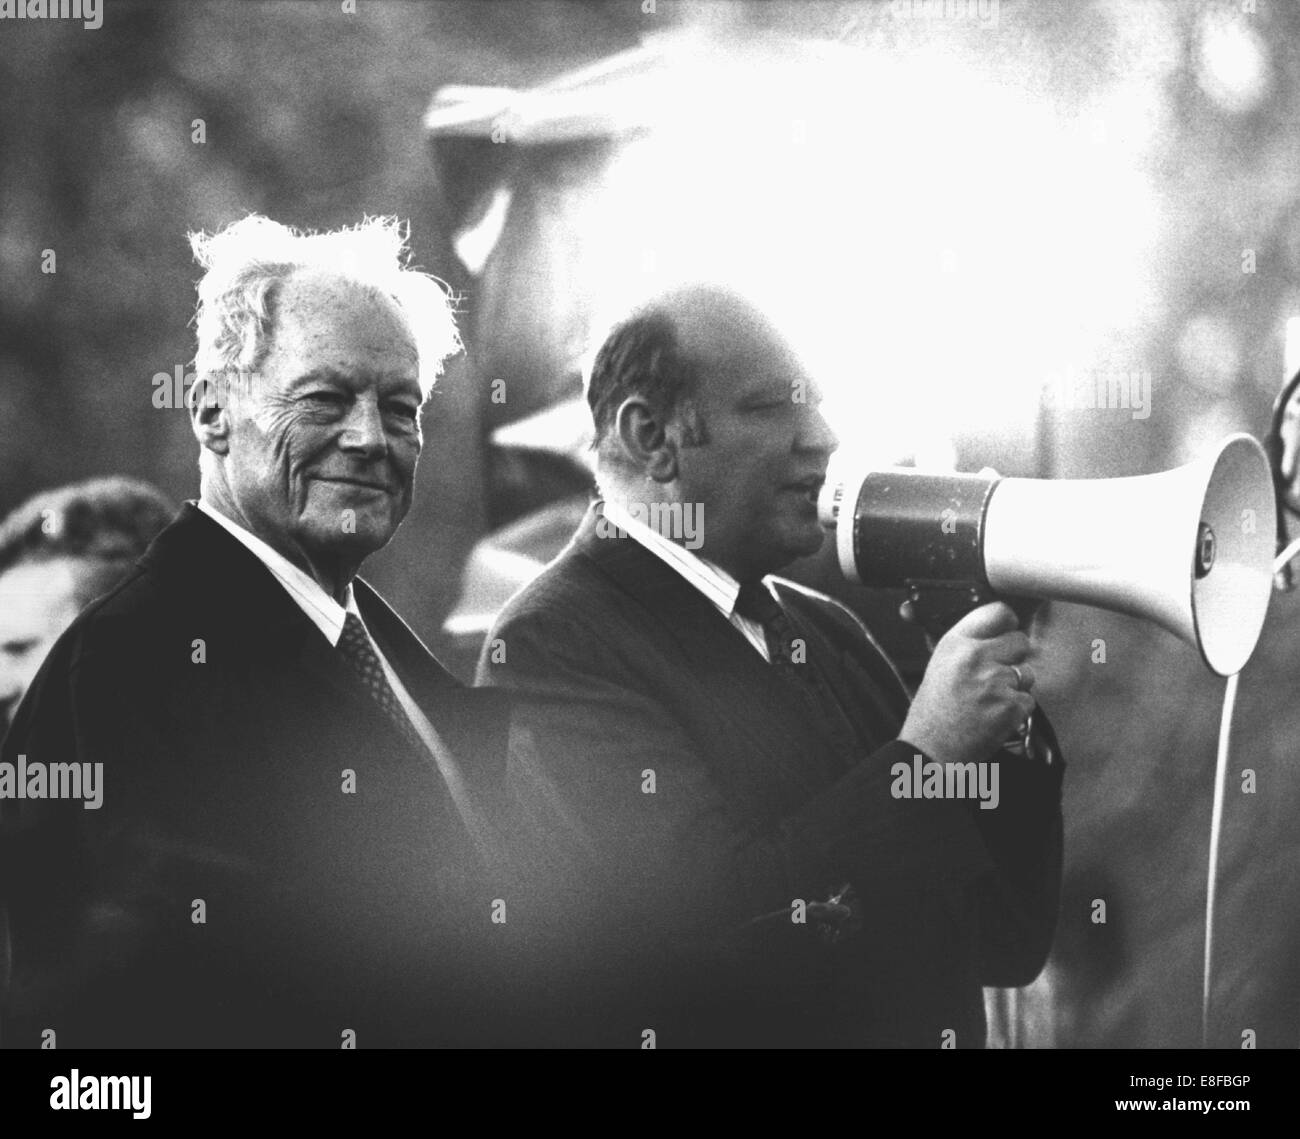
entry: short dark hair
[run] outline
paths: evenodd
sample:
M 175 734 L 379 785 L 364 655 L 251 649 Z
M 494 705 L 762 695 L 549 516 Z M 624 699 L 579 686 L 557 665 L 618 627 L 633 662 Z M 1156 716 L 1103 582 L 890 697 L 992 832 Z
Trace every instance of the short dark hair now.
M 667 417 L 678 411 L 685 415 L 692 443 L 707 442 L 705 427 L 692 403 L 697 378 L 695 367 L 682 350 L 673 319 L 660 308 L 648 308 L 637 311 L 614 326 L 608 334 L 594 358 L 587 390 L 587 400 L 593 416 L 595 449 L 599 450 L 614 428 L 619 408 L 628 397 L 636 396 L 646 400 L 657 413 Z
M 17 507 L 0 522 L 0 573 L 23 563 L 69 558 L 89 562 L 78 591 L 81 604 L 113 587 L 175 514 L 175 507 L 160 491 L 144 481 L 125 477 L 105 477 L 67 485 L 37 494 Z

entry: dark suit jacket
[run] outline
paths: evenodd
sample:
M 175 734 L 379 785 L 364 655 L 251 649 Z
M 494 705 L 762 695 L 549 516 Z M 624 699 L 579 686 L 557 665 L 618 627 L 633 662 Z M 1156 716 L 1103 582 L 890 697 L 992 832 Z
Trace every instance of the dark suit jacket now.
M 549 948 L 556 1034 L 575 1042 L 641 1044 L 643 1029 L 654 1029 L 658 1045 L 984 1045 L 982 986 L 1030 982 L 1045 961 L 1054 930 L 1061 870 L 1060 767 L 1048 769 L 1000 752 L 1000 806 L 984 811 L 970 801 L 897 799 L 891 794 L 892 766 L 916 751 L 896 738 L 909 700 L 903 685 L 855 616 L 830 598 L 780 582 L 782 604 L 806 643 L 807 661 L 833 684 L 863 746 L 847 755 L 794 690 L 693 586 L 630 537 L 599 537 L 594 510 L 563 554 L 507 605 L 484 648 L 478 682 L 515 692 L 510 779 L 521 816 L 515 831 L 533 841 L 522 861 L 539 869 L 531 895 L 559 935 Z M 823 900 L 846 884 L 853 885 L 853 920 L 833 941 L 820 923 L 795 921 L 795 901 Z
M 88 608 L 58 641 L 20 706 L 2 750 L 5 762 L 103 763 L 103 805 L 88 811 L 80 802 L 4 801 L 0 881 L 11 924 L 12 976 L 4 1013 L 5 1044 L 37 1047 L 42 1029 L 55 1028 L 59 1045 L 340 1046 L 345 1029 L 356 1031 L 358 1045 L 499 1043 L 504 1030 L 494 1013 L 492 900 L 499 892 L 434 766 L 411 752 L 351 670 L 260 561 L 189 503 L 120 587 Z M 505 772 L 505 697 L 467 689 L 449 675 L 374 591 L 358 578 L 356 599 L 372 635 L 449 747 L 484 811 Z

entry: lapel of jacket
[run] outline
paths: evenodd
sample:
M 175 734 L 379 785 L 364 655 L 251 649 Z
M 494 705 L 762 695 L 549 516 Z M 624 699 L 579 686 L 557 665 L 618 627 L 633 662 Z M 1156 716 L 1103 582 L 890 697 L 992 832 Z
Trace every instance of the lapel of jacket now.
M 816 602 L 814 592 L 795 582 L 773 577 L 772 582 L 791 621 L 799 629 L 822 607 L 829 604 L 837 614 L 818 623 L 812 630 L 825 639 L 835 656 L 845 662 L 852 661 L 865 674 L 866 686 L 851 683 L 844 667 L 823 669 L 824 678 L 847 708 L 856 703 L 864 712 L 863 702 L 873 710 L 867 716 L 872 719 L 882 740 L 896 733 L 906 718 L 911 698 L 905 683 L 892 662 L 861 619 L 841 603 L 823 598 Z
M 296 668 L 340 700 L 347 716 L 363 716 L 391 745 L 379 752 L 406 747 L 400 732 L 383 713 L 352 670 L 260 560 L 188 501 L 175 521 L 161 533 L 140 560 L 162 588 L 184 606 L 201 605 L 214 625 L 232 634 L 231 643 L 243 647 L 250 663 L 262 667 L 276 661 L 282 668 Z M 392 650 L 402 663 L 389 659 L 404 681 L 411 675 L 409 690 L 429 716 L 434 714 L 422 682 L 429 675 L 439 684 L 458 684 L 428 655 L 427 673 L 417 675 L 412 663 L 425 649 L 368 585 L 358 579 L 358 603 L 369 626 L 372 613 L 385 630 L 384 652 L 389 655 L 395 621 L 413 642 Z
M 801 697 L 699 590 L 684 579 L 677 571 L 637 542 L 603 521 L 599 501 L 593 505 L 574 539 L 576 550 L 592 560 L 628 597 L 646 609 L 674 642 L 689 667 L 697 699 L 710 705 L 717 722 L 728 725 L 740 745 L 756 759 L 783 770 L 784 775 L 808 786 L 819 785 L 838 771 L 834 745 Z
M 354 581 L 355 596 L 369 631 L 416 703 L 447 746 L 459 770 L 480 795 L 494 795 L 505 773 L 509 696 L 502 690 L 469 688 L 447 671 L 402 619 L 369 584 L 359 578 Z
M 482 863 L 495 867 L 499 856 L 491 822 L 502 802 L 506 766 L 509 695 L 501 692 L 467 690 L 438 663 L 400 619 L 364 581 L 355 582 L 358 605 L 374 638 L 445 744 L 453 772 L 413 756 L 404 735 L 383 712 L 344 658 L 335 650 L 262 562 L 189 502 L 173 524 L 161 533 L 141 560 L 160 592 L 178 612 L 202 609 L 205 627 L 221 630 L 223 650 L 250 679 L 276 674 L 293 677 L 289 690 L 310 694 L 311 708 L 328 710 L 327 731 L 349 732 L 364 724 L 367 760 L 375 765 L 367 784 L 423 810 L 422 789 L 429 788 L 440 801 L 439 814 L 427 817 L 428 830 L 453 843 L 469 837 Z M 442 830 L 455 817 L 463 829 Z

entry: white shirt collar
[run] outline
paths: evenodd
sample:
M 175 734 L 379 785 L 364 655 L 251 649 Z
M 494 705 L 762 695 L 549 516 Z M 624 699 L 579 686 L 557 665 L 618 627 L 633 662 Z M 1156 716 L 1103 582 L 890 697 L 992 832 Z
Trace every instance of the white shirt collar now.
M 346 614 L 351 612 L 360 618 L 351 582 L 345 588 L 346 605 L 341 605 L 312 578 L 257 536 L 200 499 L 197 503 L 198 509 L 222 527 L 261 561 L 331 644 L 336 647 L 342 635 Z
M 607 499 L 603 505 L 603 514 L 608 522 L 624 532 L 679 572 L 685 579 L 702 593 L 728 619 L 732 618 L 741 584 L 726 571 L 659 533 L 654 528 L 632 515 L 621 503 Z
M 346 605 L 342 606 L 313 579 L 286 559 L 261 539 L 200 500 L 198 508 L 240 542 L 262 562 L 332 645 L 337 648 L 348 612 L 355 615 L 366 626 L 358 608 L 351 582 L 346 587 Z M 466 824 L 481 842 L 486 842 L 486 831 L 466 792 L 464 779 L 438 733 L 372 636 L 370 640 L 390 688 L 448 784 L 454 801 Z

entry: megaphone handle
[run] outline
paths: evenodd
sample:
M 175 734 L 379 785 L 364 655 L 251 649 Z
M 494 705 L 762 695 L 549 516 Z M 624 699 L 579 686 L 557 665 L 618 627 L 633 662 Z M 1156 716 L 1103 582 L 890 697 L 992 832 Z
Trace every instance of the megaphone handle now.
M 909 597 L 915 617 L 925 630 L 932 650 L 935 642 L 972 609 L 999 599 L 994 593 L 973 583 L 909 583 Z M 1004 746 L 1004 750 L 1050 766 L 1056 759 L 1056 747 L 1049 728 L 1044 728 L 1036 707 Z
M 911 604 L 913 617 L 921 625 L 932 642 L 939 639 L 971 610 L 997 599 L 995 595 L 973 583 L 909 583 L 908 598 Z

